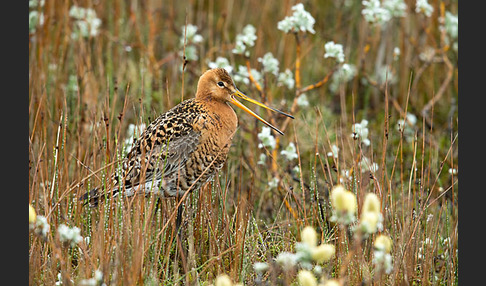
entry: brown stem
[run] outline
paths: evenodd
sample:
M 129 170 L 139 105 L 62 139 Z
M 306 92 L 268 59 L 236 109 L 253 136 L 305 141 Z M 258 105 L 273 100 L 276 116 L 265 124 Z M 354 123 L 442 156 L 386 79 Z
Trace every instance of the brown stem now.
M 301 86 L 300 67 L 300 61 L 301 47 L 300 40 L 298 36 L 298 33 L 295 33 L 296 44 L 296 56 L 295 69 L 295 73 L 296 89 L 299 90 Z
M 249 77 L 250 80 L 261 93 L 263 97 L 263 90 L 259 83 L 256 81 L 252 75 L 251 70 L 249 59 L 247 57 L 246 62 L 246 64 Z

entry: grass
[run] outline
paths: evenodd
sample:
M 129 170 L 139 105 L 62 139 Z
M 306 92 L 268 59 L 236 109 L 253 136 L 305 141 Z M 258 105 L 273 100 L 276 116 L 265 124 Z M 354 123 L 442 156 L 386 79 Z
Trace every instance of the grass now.
M 320 242 L 336 245 L 335 257 L 322 265 L 327 277 L 337 278 L 348 285 L 364 284 L 391 285 L 456 285 L 458 281 L 457 229 L 458 221 L 458 178 L 452 169 L 458 169 L 457 52 L 448 44 L 440 28 L 440 17 L 447 10 L 457 15 L 457 1 L 431 2 L 435 11 L 430 18 L 414 12 L 415 1 L 407 1 L 407 16 L 392 19 L 386 28 L 374 27 L 363 20 L 360 1 L 346 6 L 344 1 L 304 1 L 304 6 L 316 20 L 314 33 L 287 34 L 277 29 L 277 22 L 290 15 L 294 0 L 273 5 L 268 1 L 195 1 L 130 2 L 119 1 L 75 3 L 46 1 L 44 5 L 29 8 L 44 13 L 44 24 L 35 26 L 29 36 L 29 202 L 40 216 L 46 216 L 51 231 L 44 237 L 31 231 L 29 237 L 29 284 L 79 284 L 100 269 L 106 285 L 180 285 L 211 284 L 219 274 L 226 273 L 233 281 L 249 285 L 261 283 L 279 284 L 296 283 L 298 266 L 285 273 L 273 260 L 282 252 L 294 252 L 302 229 L 309 225 L 316 229 Z M 106 184 L 110 174 L 119 167 L 129 124 L 146 124 L 184 99 L 193 97 L 199 75 L 219 56 L 226 57 L 235 69 L 241 64 L 261 71 L 262 66 L 258 59 L 269 51 L 279 60 L 281 73 L 288 67 L 297 79 L 295 88 L 279 86 L 274 76 L 266 73 L 261 85 L 237 83 L 238 88 L 252 97 L 294 115 L 296 120 L 289 120 L 253 107 L 258 113 L 285 132 L 284 136 L 275 135 L 278 144 L 275 150 L 258 147 L 262 124 L 238 111 L 239 126 L 226 164 L 212 182 L 189 195 L 183 203 L 184 207 L 181 240 L 175 233 L 176 202 L 172 199 L 142 198 L 110 200 L 96 208 L 83 207 L 77 197 L 95 186 Z M 332 215 L 329 193 L 337 183 L 356 194 L 359 213 L 366 193 L 376 193 L 380 199 L 384 219 L 382 232 L 392 239 L 393 268 L 390 274 L 375 273 L 372 261 L 374 234 L 356 244 L 351 230 L 329 220 Z M 324 43 L 331 41 L 343 44 L 346 61 L 356 67 L 356 76 L 332 92 L 330 85 L 337 66 L 333 59 L 324 59 Z M 68 13 L 74 4 L 94 9 L 102 22 L 97 36 L 73 38 L 77 23 Z M 181 29 L 186 23 L 195 24 L 205 41 L 195 46 L 199 60 L 185 62 L 179 54 Z M 258 38 L 248 57 L 232 54 L 236 35 L 248 24 L 256 26 Z M 74 247 L 63 244 L 56 231 L 60 224 L 79 227 L 84 240 Z M 368 120 L 370 145 L 352 138 L 353 124 Z M 396 125 L 409 112 L 417 117 L 416 123 L 401 132 Z M 292 141 L 299 158 L 290 161 L 279 155 Z M 254 262 L 268 262 L 272 267 L 259 277 L 253 268 Z M 361 170 L 366 158 L 378 166 L 377 170 Z M 387 81 L 379 79 L 380 67 L 389 67 Z M 298 106 L 297 99 L 305 92 L 309 107 Z M 333 144 L 339 148 L 338 157 L 328 156 Z M 257 164 L 262 153 L 267 156 L 264 166 Z M 401 55 L 394 61 L 393 50 L 397 46 Z M 268 183 L 278 177 L 278 185 L 272 189 Z M 434 57 L 423 58 L 430 46 Z

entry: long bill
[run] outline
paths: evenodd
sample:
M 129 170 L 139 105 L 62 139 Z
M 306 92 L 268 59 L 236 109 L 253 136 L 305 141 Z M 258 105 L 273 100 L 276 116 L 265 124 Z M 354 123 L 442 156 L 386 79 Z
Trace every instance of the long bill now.
M 274 126 L 272 125 L 268 122 L 241 103 L 233 96 L 231 96 L 231 103 L 232 103 L 243 110 L 268 126 L 277 132 L 282 135 L 284 135 L 284 133 Z M 271 107 L 269 107 L 259 102 L 248 97 L 244 94 L 238 90 L 236 90 L 233 94 L 245 100 L 255 104 L 264 108 L 281 114 L 291 118 L 294 119 L 294 117 L 293 116 L 276 109 Z

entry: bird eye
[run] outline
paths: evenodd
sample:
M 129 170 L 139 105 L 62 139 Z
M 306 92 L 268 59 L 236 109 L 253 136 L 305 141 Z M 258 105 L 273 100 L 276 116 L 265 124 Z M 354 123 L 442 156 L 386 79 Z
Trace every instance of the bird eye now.
M 221 81 L 220 81 L 216 84 L 220 87 L 223 88 L 225 86 L 223 82 Z

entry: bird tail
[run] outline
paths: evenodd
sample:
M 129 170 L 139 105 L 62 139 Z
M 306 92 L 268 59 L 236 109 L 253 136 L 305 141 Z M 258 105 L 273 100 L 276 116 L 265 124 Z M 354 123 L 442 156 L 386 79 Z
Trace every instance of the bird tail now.
M 88 205 L 93 208 L 98 206 L 99 203 L 104 201 L 105 199 L 110 198 L 117 194 L 118 192 L 118 188 L 116 188 L 106 192 L 104 192 L 99 188 L 95 188 L 78 197 L 82 202 L 83 200 L 83 206 Z

